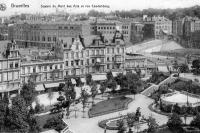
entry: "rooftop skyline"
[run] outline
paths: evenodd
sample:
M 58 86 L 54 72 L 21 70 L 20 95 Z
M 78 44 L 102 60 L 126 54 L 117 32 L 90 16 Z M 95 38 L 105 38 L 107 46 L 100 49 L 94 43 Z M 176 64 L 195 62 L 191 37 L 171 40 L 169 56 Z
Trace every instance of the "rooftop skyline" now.
M 25 13 L 39 13 L 46 14 L 55 12 L 57 8 L 60 11 L 64 11 L 70 13 L 86 13 L 90 10 L 95 9 L 93 10 L 108 12 L 118 10 L 129 10 L 134 9 L 141 10 L 151 8 L 164 9 L 171 8 L 169 9 L 182 8 L 189 7 L 197 5 L 200 5 L 200 1 L 198 0 L 114 0 L 64 0 L 56 0 L 58 1 L 52 0 L 28 0 L 30 1 L 24 0 L 1 0 L 0 4 L 1 3 L 5 3 L 7 7 L 8 8 L 4 11 L 0 11 L 0 16 L 8 16 L 16 14 Z M 55 8 L 52 7 L 48 8 L 41 8 L 41 5 L 57 5 L 72 5 L 72 7 L 71 8 L 67 7 L 63 7 Z M 108 8 L 109 7 L 103 8 L 94 8 L 90 6 L 92 5 L 105 5 L 110 7 Z M 84 5 L 90 5 L 89 9 L 85 7 L 83 8 L 73 7 L 74 4 L 79 6 Z M 11 7 L 11 5 L 22 5 L 22 7 Z M 27 5 L 30 7 L 25 7 L 25 5 Z

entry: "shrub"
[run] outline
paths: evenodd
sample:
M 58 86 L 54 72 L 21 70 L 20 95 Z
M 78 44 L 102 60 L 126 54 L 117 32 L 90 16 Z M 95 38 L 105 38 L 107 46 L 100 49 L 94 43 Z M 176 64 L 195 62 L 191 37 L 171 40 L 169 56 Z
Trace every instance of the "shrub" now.
M 200 128 L 200 114 L 198 112 L 197 114 L 193 120 L 191 121 L 190 125 L 195 127 Z
M 44 126 L 42 127 L 45 128 L 54 128 L 52 129 L 58 128 L 59 129 L 61 125 L 59 125 L 63 123 L 62 120 L 62 116 L 60 115 L 56 117 L 55 116 L 48 119 L 47 120 Z
M 175 130 L 180 128 L 182 123 L 182 121 L 179 115 L 175 113 L 173 113 L 170 117 L 167 123 L 167 125 L 169 128 L 170 129 Z

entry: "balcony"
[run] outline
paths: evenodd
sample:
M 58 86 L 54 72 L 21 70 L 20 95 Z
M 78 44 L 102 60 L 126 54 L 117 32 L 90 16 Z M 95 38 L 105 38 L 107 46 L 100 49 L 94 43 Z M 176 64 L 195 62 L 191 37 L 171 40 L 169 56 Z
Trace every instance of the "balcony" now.
M 100 54 L 96 55 L 90 55 L 90 58 L 104 58 L 105 56 L 105 54 Z

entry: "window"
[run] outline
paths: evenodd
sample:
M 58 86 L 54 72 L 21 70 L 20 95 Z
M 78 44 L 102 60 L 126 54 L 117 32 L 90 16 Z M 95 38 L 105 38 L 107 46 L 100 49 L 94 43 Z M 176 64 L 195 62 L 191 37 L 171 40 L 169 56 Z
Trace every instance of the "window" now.
M 107 61 L 109 61 L 109 57 L 107 57 Z
M 74 29 L 74 27 L 70 27 L 70 29 Z
M 92 63 L 95 63 L 95 61 L 96 60 L 92 59 Z
M 55 65 L 55 69 L 58 69 L 58 67 L 59 66 Z
M 61 25 L 60 27 L 59 25 L 58 29 L 62 29 Z
M 56 37 L 53 37 L 53 41 L 55 42 L 56 41 Z
M 92 50 L 92 55 L 95 55 L 95 50 Z
M 64 68 L 63 67 L 62 63 L 60 66 L 60 69 Z
M 79 58 L 79 54 L 80 53 L 76 52 L 76 58 Z
M 71 62 L 71 66 L 74 66 L 74 62 L 72 60 Z
M 87 59 L 87 65 L 89 65 L 89 59 Z
M 81 57 L 84 57 L 84 54 L 82 50 L 81 53 Z
M 99 55 L 99 50 L 95 51 L 97 52 L 97 55 Z
M 50 65 L 50 70 L 52 70 L 52 65 Z
M 120 49 L 118 47 L 117 49 L 117 53 L 120 53 Z
M 81 65 L 83 65 L 84 64 L 82 59 L 81 61 Z
M 43 36 L 42 39 L 42 41 L 45 41 L 45 36 Z
M 87 58 L 89 55 L 89 50 L 87 50 Z
M 48 37 L 48 41 L 50 42 L 51 41 L 51 37 Z
M 74 56 L 74 52 L 71 53 L 71 57 L 73 60 Z
M 122 48 L 122 53 L 124 53 L 124 48 Z
M 79 64 L 79 61 L 76 61 L 76 66 L 80 65 Z
M 10 68 L 13 68 L 13 63 L 10 63 Z
M 107 48 L 107 53 L 109 53 L 109 48 Z
M 114 53 L 114 48 L 112 48 L 112 53 Z
M 44 71 L 47 71 L 47 66 L 44 66 Z
M 68 53 L 66 53 L 66 58 L 68 58 Z
M 68 29 L 67 25 L 66 27 L 65 25 L 64 29 Z
M 38 71 L 41 72 L 41 66 L 38 66 Z
M 104 55 L 104 50 L 101 50 L 101 54 Z
M 109 64 L 107 64 L 107 69 L 111 69 L 109 67 Z
M 37 72 L 36 71 L 36 68 L 34 66 L 33 68 L 33 73 Z
M 25 67 L 22 67 L 22 74 L 25 74 Z
M 116 58 L 112 57 L 112 61 L 116 60 L 114 59 Z
M 28 73 L 30 73 L 30 67 L 28 67 Z

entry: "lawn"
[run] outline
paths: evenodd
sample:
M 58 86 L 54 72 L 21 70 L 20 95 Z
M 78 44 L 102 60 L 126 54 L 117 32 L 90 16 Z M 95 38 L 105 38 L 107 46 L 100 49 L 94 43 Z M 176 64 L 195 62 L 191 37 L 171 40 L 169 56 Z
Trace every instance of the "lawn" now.
M 88 111 L 89 117 L 94 117 L 107 114 L 110 113 L 119 111 L 124 110 L 128 108 L 128 104 L 133 100 L 130 98 L 128 98 L 124 96 L 119 97 L 113 98 L 103 101 L 97 103 L 93 106 L 92 107 L 89 111 L 89 113 Z

